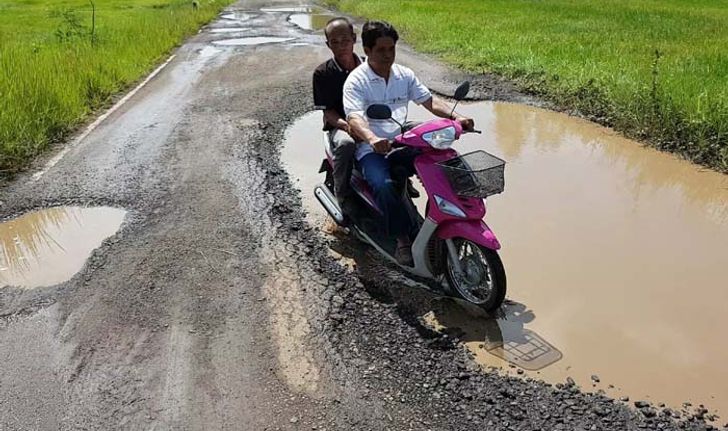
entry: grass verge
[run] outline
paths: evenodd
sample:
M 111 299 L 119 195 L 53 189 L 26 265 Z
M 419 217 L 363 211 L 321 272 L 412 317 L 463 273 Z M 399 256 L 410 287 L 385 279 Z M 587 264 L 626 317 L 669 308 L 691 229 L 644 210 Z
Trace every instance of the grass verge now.
M 110 101 L 111 96 L 125 89 L 151 70 L 181 41 L 211 19 L 232 0 L 95 0 L 94 9 L 89 1 L 67 0 L 5 0 L 0 5 L 0 173 L 8 174 L 21 169 L 52 142 L 62 139 L 94 111 Z
M 603 124 L 613 127 L 629 136 L 647 141 L 659 148 L 677 153 L 693 161 L 728 173 L 728 11 L 728 0 L 510 0 L 322 0 L 328 5 L 353 15 L 386 20 L 394 24 L 410 44 L 421 51 L 433 54 L 454 65 L 475 73 L 493 72 L 511 79 L 526 91 L 540 95 L 567 109 L 575 109 Z

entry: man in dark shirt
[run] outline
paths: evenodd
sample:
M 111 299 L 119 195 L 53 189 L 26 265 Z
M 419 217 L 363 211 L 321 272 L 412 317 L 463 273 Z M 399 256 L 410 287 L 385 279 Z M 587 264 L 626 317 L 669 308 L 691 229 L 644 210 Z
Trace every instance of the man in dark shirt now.
M 353 26 L 349 20 L 343 17 L 330 19 L 325 28 L 326 43 L 334 56 L 317 67 L 313 75 L 313 84 L 314 104 L 316 108 L 323 110 L 324 124 L 324 130 L 328 132 L 332 143 L 334 163 L 333 171 L 334 191 L 340 206 L 345 214 L 351 214 L 352 208 L 352 192 L 349 185 L 350 178 L 353 167 L 356 144 L 354 139 L 350 135 L 349 126 L 345 118 L 343 103 L 343 86 L 350 72 L 361 63 L 361 59 L 354 52 L 356 37 Z

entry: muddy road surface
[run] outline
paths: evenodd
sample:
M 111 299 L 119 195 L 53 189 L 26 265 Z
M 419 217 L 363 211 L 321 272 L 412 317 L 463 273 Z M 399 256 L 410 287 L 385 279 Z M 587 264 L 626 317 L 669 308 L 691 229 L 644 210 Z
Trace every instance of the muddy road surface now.
M 440 300 L 406 286 L 410 282 L 383 266 L 375 276 L 357 266 L 371 257 L 348 240 L 325 236 L 305 217 L 301 197 L 279 159 L 286 129 L 311 109 L 310 72 L 327 56 L 318 27 L 325 12 L 298 3 L 240 1 L 183 45 L 164 68 L 103 120 L 0 190 L 2 265 L 0 273 L 0 429 L 282 429 L 584 430 L 705 429 L 706 411 L 698 406 L 670 410 L 646 403 L 620 402 L 600 393 L 584 393 L 571 381 L 556 385 L 482 369 L 454 332 L 432 330 L 417 314 Z M 398 59 L 416 69 L 431 88 L 445 93 L 464 77 L 402 48 Z M 529 100 L 495 78 L 480 77 L 476 83 L 478 97 L 519 101 Z

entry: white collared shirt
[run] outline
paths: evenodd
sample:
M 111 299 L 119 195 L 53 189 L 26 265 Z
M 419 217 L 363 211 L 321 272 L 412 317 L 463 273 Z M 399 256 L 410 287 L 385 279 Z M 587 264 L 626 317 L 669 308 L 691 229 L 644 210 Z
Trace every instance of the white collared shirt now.
M 413 101 L 419 105 L 432 97 L 430 92 L 419 80 L 409 68 L 396 64 L 392 65 L 388 82 L 374 72 L 366 60 L 350 73 L 344 85 L 343 94 L 343 105 L 348 120 L 351 115 L 358 115 L 366 119 L 372 132 L 381 138 L 392 139 L 400 133 L 399 125 L 390 120 L 379 120 L 369 119 L 366 114 L 366 109 L 373 104 L 387 104 L 392 111 L 392 118 L 403 124 L 406 120 L 408 102 Z M 356 152 L 356 159 L 359 160 L 367 154 L 373 152 L 373 148 L 367 143 L 359 143 Z

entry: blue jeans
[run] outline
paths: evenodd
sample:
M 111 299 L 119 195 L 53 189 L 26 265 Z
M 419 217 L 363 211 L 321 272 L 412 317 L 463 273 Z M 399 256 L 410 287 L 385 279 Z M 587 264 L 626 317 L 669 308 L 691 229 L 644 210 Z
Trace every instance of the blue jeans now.
M 415 155 L 407 149 L 403 149 L 392 152 L 386 158 L 383 154 L 373 153 L 365 155 L 358 163 L 364 178 L 372 189 L 377 203 L 384 216 L 387 235 L 398 238 L 409 235 L 412 229 L 412 223 L 408 212 L 401 198 L 401 190 L 397 188 L 390 172 L 390 166 L 395 167 L 395 179 L 402 185 L 408 176 L 415 172 L 412 163 Z

